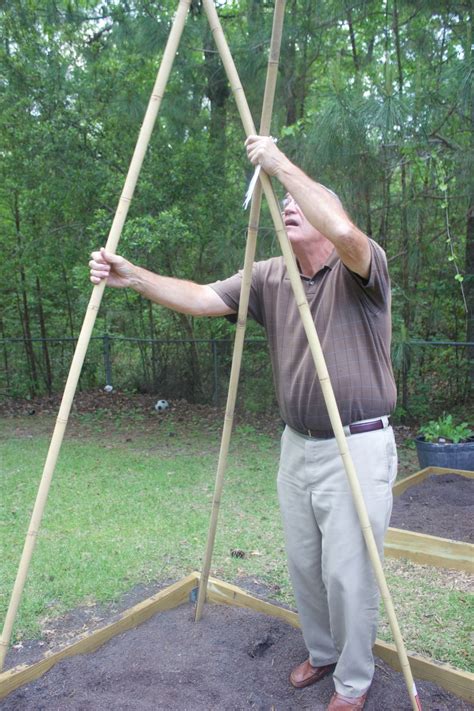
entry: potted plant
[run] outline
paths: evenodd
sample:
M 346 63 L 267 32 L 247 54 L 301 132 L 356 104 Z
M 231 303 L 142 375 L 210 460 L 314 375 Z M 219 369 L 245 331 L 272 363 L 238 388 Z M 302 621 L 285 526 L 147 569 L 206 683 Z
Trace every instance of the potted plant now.
M 474 433 L 465 421 L 456 425 L 451 414 L 444 414 L 436 420 L 432 420 L 420 428 L 419 433 L 415 440 L 418 458 L 421 467 L 436 466 L 455 469 L 474 471 Z

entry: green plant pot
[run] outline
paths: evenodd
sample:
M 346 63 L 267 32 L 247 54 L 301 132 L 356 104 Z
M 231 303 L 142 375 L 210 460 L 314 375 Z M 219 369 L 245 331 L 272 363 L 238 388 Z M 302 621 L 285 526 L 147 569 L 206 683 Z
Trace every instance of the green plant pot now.
M 420 466 L 422 468 L 433 466 L 448 468 L 474 471 L 474 438 L 471 438 L 467 441 L 455 444 L 451 443 L 442 443 L 426 442 L 422 435 L 415 438 L 417 453 Z

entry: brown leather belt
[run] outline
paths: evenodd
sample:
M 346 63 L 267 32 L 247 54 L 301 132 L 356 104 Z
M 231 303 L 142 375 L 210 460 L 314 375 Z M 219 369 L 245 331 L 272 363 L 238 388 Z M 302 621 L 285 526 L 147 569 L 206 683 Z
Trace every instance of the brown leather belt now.
M 384 429 L 384 423 L 382 419 L 376 419 L 371 421 L 354 423 L 344 427 L 344 430 L 351 434 L 359 434 L 377 430 Z M 310 437 L 324 439 L 329 439 L 334 437 L 334 432 L 313 430 L 307 429 L 304 434 L 308 435 Z

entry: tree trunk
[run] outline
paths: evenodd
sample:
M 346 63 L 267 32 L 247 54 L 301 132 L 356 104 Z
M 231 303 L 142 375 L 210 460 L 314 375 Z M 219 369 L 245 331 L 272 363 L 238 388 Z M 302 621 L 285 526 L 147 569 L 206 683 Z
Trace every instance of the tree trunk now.
M 283 88 L 286 111 L 286 125 L 291 126 L 304 116 L 307 85 L 307 75 L 309 63 L 308 52 L 308 43 L 309 31 L 303 32 L 303 36 L 299 36 L 301 11 L 297 0 L 292 0 L 291 5 L 286 11 L 291 20 L 291 25 L 282 49 L 282 60 L 281 64 L 284 80 Z M 311 2 L 304 11 L 306 18 L 310 18 Z M 301 54 L 301 60 L 298 59 Z
M 146 392 L 153 392 L 155 386 L 155 382 L 152 378 L 149 367 L 148 344 L 140 341 L 139 340 L 138 345 L 141 357 L 143 373 L 144 376 L 143 387 Z M 146 330 L 144 320 L 143 311 L 146 307 L 144 299 L 140 299 L 137 306 L 140 326 L 140 330 L 138 337 L 142 339 L 146 339 Z M 132 322 L 136 322 L 134 318 Z
M 40 280 L 38 276 L 36 276 L 36 288 L 38 300 L 38 316 L 42 341 L 42 348 L 45 367 L 45 382 L 49 396 L 52 396 L 52 375 L 50 359 L 48 346 L 47 335 L 44 313 Z
M 402 258 L 402 284 L 404 297 L 404 301 L 402 313 L 404 323 L 408 336 L 410 335 L 412 313 L 410 287 L 409 260 L 409 250 L 410 246 L 408 230 L 407 202 L 408 198 L 406 180 L 406 168 L 402 163 L 401 172 L 401 192 L 402 196 L 401 213 L 401 221 L 402 249 L 403 253 Z M 402 407 L 404 412 L 408 411 L 409 404 L 408 381 L 409 370 L 408 359 L 404 359 L 402 378 Z
M 3 318 L 0 314 L 0 332 L 3 342 L 3 357 L 5 372 L 5 390 L 7 394 L 10 394 L 10 373 L 8 353 L 4 325 Z
M 389 222 L 391 203 L 391 172 L 389 160 L 387 156 L 386 148 L 383 146 L 383 164 L 382 197 L 382 205 L 380 222 L 377 240 L 383 249 L 387 250 L 387 245 L 389 233 Z
M 469 361 L 469 380 L 471 388 L 474 383 L 474 172 L 471 164 L 471 169 L 469 175 L 469 201 L 467 213 L 466 238 L 465 267 L 465 272 L 464 285 L 467 310 L 466 340 L 473 345 L 469 346 L 467 354 Z M 470 127 L 470 153 L 471 159 L 474 155 L 474 91 L 471 83 L 469 89 Z M 474 49 L 472 45 L 473 27 L 474 20 L 471 13 L 470 21 L 467 26 L 466 57 L 474 62 Z
M 191 318 L 184 314 L 176 312 L 172 312 L 179 322 L 186 336 L 189 340 L 190 351 L 189 366 L 189 371 L 190 375 L 189 382 L 189 392 L 191 401 L 196 401 L 196 398 L 202 398 L 202 380 L 198 354 Z
M 148 300 L 147 304 L 148 312 L 149 332 L 149 336 L 152 342 L 151 345 L 152 347 L 151 352 L 152 378 L 153 386 L 155 387 L 157 383 L 158 375 L 157 376 L 158 370 L 157 366 L 158 362 L 158 356 L 159 356 L 155 341 L 156 335 L 154 320 L 153 305 L 152 301 Z
M 23 245 L 22 241 L 20 215 L 18 200 L 18 194 L 15 192 L 14 201 L 14 214 L 19 257 L 19 270 L 21 293 L 18 297 L 17 303 L 23 330 L 24 346 L 30 373 L 30 394 L 35 396 L 37 389 L 38 381 L 35 357 L 32 340 L 28 299 L 27 300 L 26 277 L 23 262 Z M 21 308 L 20 302 L 24 308 Z
M 410 262 L 409 258 L 410 246 L 408 219 L 408 205 L 407 172 L 403 156 L 401 156 L 400 180 L 401 184 L 401 243 L 403 255 L 402 260 L 402 284 L 404 296 L 404 303 L 402 313 L 403 320 L 408 338 L 409 338 L 412 318 L 412 300 L 410 290 Z M 398 92 L 402 97 L 404 86 L 404 79 L 401 58 L 397 0 L 394 0 L 393 5 L 392 25 L 396 49 L 398 76 Z M 404 412 L 408 412 L 409 402 L 408 380 L 409 370 L 409 359 L 404 357 L 402 375 L 402 407 Z
M 471 344 L 468 348 L 467 353 L 469 361 L 469 376 L 470 386 L 472 387 L 474 383 L 474 193 L 471 191 L 467 217 L 466 242 L 465 269 L 465 296 L 468 310 L 467 319 L 466 340 Z
M 360 70 L 360 63 L 358 54 L 357 50 L 355 34 L 353 25 L 352 14 L 352 8 L 348 6 L 347 11 L 347 19 L 349 34 L 350 38 L 353 61 L 356 73 Z
M 74 339 L 74 315 L 71 303 L 67 273 L 63 264 L 61 267 L 62 272 L 62 276 L 65 289 L 65 294 L 67 309 L 67 316 L 70 334 Z
M 372 237 L 372 219 L 371 200 L 370 189 L 367 183 L 366 183 L 364 191 L 365 204 L 366 208 L 366 234 L 370 237 Z
M 226 144 L 227 103 L 230 93 L 230 89 L 220 56 L 216 50 L 210 29 L 206 22 L 204 42 L 205 54 L 204 68 L 207 82 L 206 89 L 206 94 L 210 102 L 210 118 L 209 133 L 211 145 L 215 150 L 216 160 L 219 164 L 220 170 L 219 174 L 223 174 L 223 164 L 225 156 Z

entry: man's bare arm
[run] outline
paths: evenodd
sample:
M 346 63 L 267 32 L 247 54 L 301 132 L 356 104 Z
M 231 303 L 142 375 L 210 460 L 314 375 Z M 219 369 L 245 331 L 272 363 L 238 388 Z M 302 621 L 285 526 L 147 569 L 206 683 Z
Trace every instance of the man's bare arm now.
M 310 223 L 334 245 L 343 263 L 350 269 L 364 278 L 368 278 L 370 271 L 371 252 L 367 236 L 349 219 L 338 198 L 322 185 L 314 181 L 295 165 L 280 151 L 271 138 L 260 136 L 249 136 L 246 142 L 248 157 L 254 165 L 261 164 L 266 173 L 277 178 L 294 199 Z
M 101 247 L 100 251 L 93 252 L 89 263 L 90 271 L 90 279 L 92 283 L 99 284 L 102 279 L 107 279 L 107 284 L 114 287 L 123 288 L 128 287 L 133 289 L 153 302 L 179 312 L 196 316 L 224 316 L 234 313 L 210 286 L 198 284 L 190 281 L 159 275 L 137 266 L 118 255 L 111 254 Z

